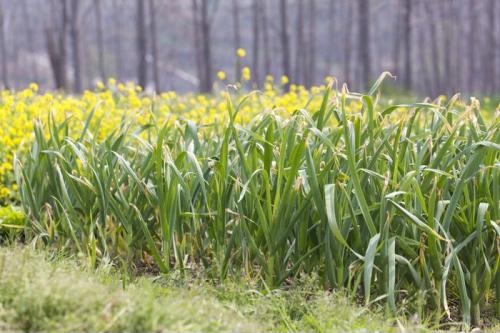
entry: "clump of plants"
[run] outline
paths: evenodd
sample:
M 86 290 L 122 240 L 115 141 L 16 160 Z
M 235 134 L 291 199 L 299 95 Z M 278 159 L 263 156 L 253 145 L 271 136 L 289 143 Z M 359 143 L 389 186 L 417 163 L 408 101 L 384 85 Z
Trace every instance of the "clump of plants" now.
M 449 100 L 384 106 L 377 94 L 382 77 L 366 95 L 327 88 L 318 107 L 307 105 L 284 118 L 277 109 L 264 110 L 243 125 L 235 121 L 245 107 L 245 98 L 235 105 L 228 98 L 226 123 L 207 127 L 188 120 L 165 125 L 155 122 L 140 126 L 125 120 L 107 136 L 98 140 L 88 125 L 77 135 L 66 135 L 71 132 L 67 121 L 36 122 L 34 131 L 35 139 L 30 151 L 16 161 L 15 166 L 22 204 L 29 217 L 24 235 L 60 247 L 69 247 L 87 256 L 93 266 L 104 259 L 133 265 L 147 265 L 163 273 L 175 270 L 188 273 L 192 266 L 202 266 L 210 276 L 219 280 L 242 276 L 259 277 L 269 286 L 282 286 L 292 282 L 300 275 L 317 274 L 326 289 L 344 289 L 367 304 L 382 303 L 390 312 L 407 311 L 437 323 L 448 320 L 462 321 L 468 325 L 481 323 L 481 312 L 488 310 L 500 315 L 499 203 L 500 199 L 500 117 L 484 120 L 478 102 L 465 105 L 455 96 Z

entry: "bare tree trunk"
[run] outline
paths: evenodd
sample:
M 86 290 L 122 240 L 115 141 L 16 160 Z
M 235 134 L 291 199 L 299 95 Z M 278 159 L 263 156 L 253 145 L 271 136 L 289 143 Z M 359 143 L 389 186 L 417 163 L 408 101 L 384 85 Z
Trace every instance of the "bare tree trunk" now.
M 205 80 L 204 77 L 204 73 L 202 61 L 201 35 L 201 25 L 199 15 L 199 8 L 197 0 L 192 0 L 192 8 L 193 30 L 193 38 L 195 55 L 195 59 L 198 79 L 198 89 L 200 92 L 203 91 L 203 85 Z
M 122 58 L 123 60 L 122 41 L 122 31 L 121 12 L 117 2 L 119 0 L 113 0 L 112 4 L 113 12 L 112 19 L 113 17 L 114 35 L 113 43 L 115 62 L 116 60 L 116 72 L 115 74 L 117 79 L 121 80 L 123 73 L 123 65 Z
M 352 30 L 353 14 L 352 2 L 344 2 L 347 7 L 347 13 L 345 17 L 344 25 L 345 29 L 344 42 L 344 81 L 349 87 L 352 83 L 351 78 L 351 61 L 352 39 Z
M 71 0 L 71 5 L 70 12 L 71 10 L 70 28 L 71 42 L 73 63 L 74 75 L 74 91 L 78 93 L 82 91 L 82 84 L 80 50 L 80 35 L 79 26 L 80 22 L 79 17 L 79 8 L 80 0 Z
M 144 2 L 143 0 L 136 0 L 137 7 L 136 20 L 136 42 L 138 58 L 137 73 L 138 82 L 139 86 L 145 88 L 147 84 L 147 71 L 146 52 L 146 48 L 147 44 L 146 37 Z
M 454 48 L 453 69 L 452 71 L 454 75 L 453 79 L 455 92 L 463 91 L 463 72 L 462 70 L 463 66 L 462 62 L 463 56 L 461 55 L 463 47 L 461 44 L 462 36 L 467 36 L 464 32 L 464 26 L 458 23 L 463 21 L 462 14 L 462 4 L 457 3 L 453 1 L 453 13 L 452 17 L 453 21 L 452 23 L 455 27 L 453 37 Z
M 34 59 L 36 51 L 35 48 L 35 44 L 33 36 L 33 29 L 31 23 L 31 19 L 29 15 L 28 8 L 28 3 L 27 5 L 28 0 L 22 0 L 22 6 L 23 18 L 26 30 L 26 42 L 28 46 L 30 54 Z M 33 78 L 32 78 L 34 82 L 38 82 L 39 78 L 37 62 L 34 60 L 32 60 L 32 72 Z
M 150 30 L 151 44 L 152 58 L 153 71 L 152 69 L 153 75 L 154 85 L 156 92 L 160 91 L 159 63 L 159 58 L 157 40 L 157 34 L 156 11 L 156 7 L 155 0 L 149 0 L 150 20 Z
M 477 2 L 474 0 L 469 0 L 469 23 L 468 48 L 468 87 L 469 93 L 473 93 L 476 87 L 475 84 L 475 77 L 476 47 L 476 38 L 477 16 L 475 4 Z
M 485 78 L 486 78 L 484 90 L 485 93 L 491 93 L 489 94 L 499 93 L 495 89 L 495 81 L 497 80 L 496 55 L 498 51 L 498 47 L 496 39 L 496 21 L 495 8 L 498 4 L 496 0 L 489 0 L 489 3 L 487 11 L 488 15 L 487 14 L 488 28 L 489 26 L 487 39 L 488 41 L 488 46 L 486 50 L 486 54 L 485 69 L 486 73 Z
M 333 54 L 334 54 L 335 26 L 335 0 L 330 0 L 329 2 L 328 13 L 328 32 L 329 36 L 328 49 L 327 59 L 326 57 L 327 71 L 325 71 L 329 74 L 331 73 L 334 61 Z
M 307 76 L 306 77 L 306 85 L 311 87 L 314 82 L 315 78 L 316 62 L 316 16 L 315 18 L 316 10 L 316 0 L 309 0 L 309 33 L 308 48 L 309 52 L 308 59 L 308 68 L 306 71 Z
M 290 77 L 290 51 L 288 30 L 288 26 L 287 1 L 285 0 L 280 0 L 280 11 L 281 35 L 282 57 L 283 75 Z M 287 91 L 289 88 L 289 83 L 284 87 Z
M 266 75 L 271 74 L 271 67 L 270 42 L 269 35 L 268 22 L 266 6 L 266 0 L 258 0 L 260 3 L 261 20 L 262 28 L 263 41 L 264 63 L 264 70 Z
M 359 61 L 362 69 L 361 74 L 361 84 L 360 89 L 365 90 L 370 82 L 371 78 L 371 60 L 369 43 L 370 39 L 369 37 L 370 33 L 370 14 L 369 1 L 363 0 L 358 0 L 359 24 L 359 35 L 358 46 L 359 52 Z
M 3 8 L 0 7 L 0 50 L 1 58 L 2 78 L 4 90 L 9 88 L 9 79 L 7 61 L 6 47 L 5 42 L 5 24 Z
M 106 77 L 104 59 L 104 49 L 103 34 L 102 23 L 101 4 L 101 0 L 94 0 L 94 4 L 96 24 L 96 35 L 98 54 L 98 62 L 100 79 L 105 81 Z
M 201 31 L 203 51 L 203 57 L 204 71 L 205 71 L 203 88 L 202 92 L 208 93 L 212 91 L 212 84 L 213 80 L 212 73 L 212 65 L 210 32 L 211 26 L 209 21 L 208 12 L 208 4 L 209 0 L 201 0 Z
M 399 76 L 400 68 L 400 64 L 401 42 L 401 34 L 400 30 L 401 26 L 401 1 L 403 0 L 397 0 L 396 16 L 394 32 L 395 34 L 394 42 L 393 57 L 393 73 L 397 76 Z
M 66 56 L 66 39 L 68 15 L 67 14 L 67 5 L 66 0 L 59 0 L 60 8 L 59 6 L 61 23 L 59 27 L 46 27 L 46 35 L 47 49 L 53 73 L 56 89 L 67 90 Z
M 429 31 L 431 46 L 431 50 L 433 73 L 433 80 L 434 84 L 432 89 L 432 93 L 436 94 L 440 93 L 441 85 L 441 72 L 440 59 L 439 46 L 437 38 L 437 32 L 435 18 L 433 13 L 432 4 L 427 1 L 426 0 L 425 4 L 428 20 Z
M 411 17 L 412 11 L 412 0 L 405 0 L 404 24 L 404 48 L 405 56 L 404 61 L 405 63 L 404 86 L 406 90 L 410 90 L 412 87 L 412 61 L 411 63 L 412 45 Z
M 259 44 L 260 38 L 260 25 L 259 18 L 260 14 L 259 5 L 259 0 L 253 0 L 252 6 L 253 22 L 252 21 L 253 29 L 253 33 L 252 56 L 252 67 L 254 75 L 253 76 L 253 80 L 254 84 L 258 87 L 260 83 L 259 58 L 260 42 Z
M 444 79 L 441 83 L 449 82 L 452 75 L 451 70 L 451 30 L 450 25 L 449 18 L 447 14 L 450 13 L 450 0 L 441 0 L 440 3 L 441 10 L 440 17 L 440 21 L 443 28 L 444 39 L 443 41 L 444 63 L 444 71 L 443 75 Z M 439 89 L 448 94 L 452 93 L 451 89 L 450 84 L 446 84 Z
M 298 84 L 305 84 L 305 73 L 306 57 L 305 52 L 306 48 L 304 34 L 304 0 L 298 0 L 296 28 L 297 28 L 296 35 L 296 53 L 294 77 L 294 82 Z
M 238 0 L 232 0 L 232 9 L 233 23 L 234 45 L 235 50 L 241 48 L 241 41 L 240 26 L 239 11 L 239 7 Z M 241 82 L 241 73 L 242 67 L 241 63 L 241 59 L 238 55 L 236 58 L 235 73 L 236 82 Z
M 422 85 L 422 91 L 427 94 L 430 93 L 433 85 L 433 83 L 430 62 L 429 64 L 430 56 L 429 58 L 428 48 L 421 47 L 417 49 L 419 53 L 418 59 L 419 58 L 421 62 L 421 68 L 422 78 L 420 81 Z M 417 45 L 427 45 L 426 34 L 426 28 L 429 23 L 421 19 L 417 31 Z M 425 9 L 422 3 L 416 8 L 419 10 L 419 17 L 423 18 L 426 14 Z

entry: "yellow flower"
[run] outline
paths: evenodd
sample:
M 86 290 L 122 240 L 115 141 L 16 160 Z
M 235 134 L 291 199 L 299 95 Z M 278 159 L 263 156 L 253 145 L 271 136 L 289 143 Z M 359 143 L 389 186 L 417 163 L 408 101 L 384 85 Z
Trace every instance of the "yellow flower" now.
M 38 92 L 39 88 L 38 84 L 33 82 L 34 83 L 30 83 L 29 88 L 30 89 L 34 92 Z
M 244 67 L 241 74 L 242 78 L 243 81 L 247 81 L 251 80 L 251 72 L 249 67 Z
M 103 82 L 102 81 L 98 81 L 96 84 L 96 88 L 99 90 L 103 90 L 105 87 Z
M 241 58 L 245 57 L 246 56 L 246 52 L 245 49 L 241 48 L 238 48 L 236 51 L 236 55 Z
M 288 76 L 284 75 L 282 77 L 281 75 L 281 80 L 280 80 L 282 85 L 286 85 L 289 81 L 289 80 Z
M 226 75 L 224 71 L 221 70 L 217 72 L 217 76 L 219 80 L 224 81 L 226 79 Z

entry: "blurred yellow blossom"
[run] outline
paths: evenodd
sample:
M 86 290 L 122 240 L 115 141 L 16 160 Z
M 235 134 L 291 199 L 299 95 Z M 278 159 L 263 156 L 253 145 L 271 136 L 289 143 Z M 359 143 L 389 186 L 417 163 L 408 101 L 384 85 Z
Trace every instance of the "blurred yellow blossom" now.
M 226 78 L 226 73 L 223 71 L 221 70 L 217 72 L 217 76 L 219 80 L 224 81 Z
M 236 51 L 236 55 L 241 58 L 245 57 L 246 55 L 246 50 L 242 48 L 238 48 Z
M 251 79 L 251 72 L 249 67 L 245 67 L 242 69 L 241 76 L 243 81 L 250 81 Z

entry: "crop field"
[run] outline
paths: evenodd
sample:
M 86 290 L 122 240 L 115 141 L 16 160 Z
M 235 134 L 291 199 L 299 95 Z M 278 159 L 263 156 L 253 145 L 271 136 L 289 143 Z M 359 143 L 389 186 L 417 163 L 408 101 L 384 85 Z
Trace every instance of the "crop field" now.
M 462 100 L 458 97 L 396 104 L 380 92 L 384 73 L 367 94 L 352 93 L 331 83 L 309 89 L 292 85 L 289 92 L 282 92 L 282 82 L 273 84 L 271 77 L 262 92 L 243 94 L 230 87 L 213 95 L 165 93 L 153 96 L 132 85 L 118 84 L 113 80 L 79 96 L 39 93 L 36 84 L 18 93 L 3 91 L 0 102 L 0 242 L 23 241 L 37 247 L 48 246 L 66 253 L 78 253 L 91 269 L 110 264 L 127 274 L 202 276 L 216 284 L 252 279 L 267 289 L 287 288 L 312 275 L 317 276 L 316 285 L 326 290 L 341 290 L 358 303 L 382 308 L 392 316 L 417 316 L 434 326 L 451 321 L 473 326 L 500 316 L 500 205 L 500 123 L 495 103 Z

